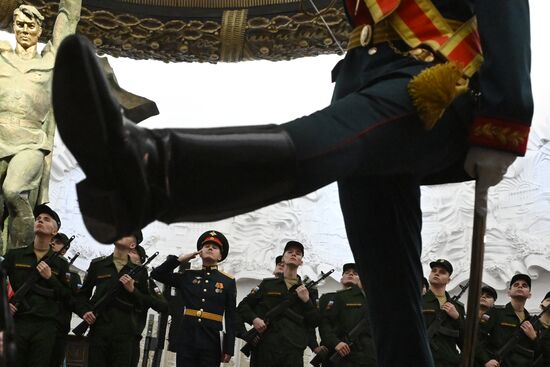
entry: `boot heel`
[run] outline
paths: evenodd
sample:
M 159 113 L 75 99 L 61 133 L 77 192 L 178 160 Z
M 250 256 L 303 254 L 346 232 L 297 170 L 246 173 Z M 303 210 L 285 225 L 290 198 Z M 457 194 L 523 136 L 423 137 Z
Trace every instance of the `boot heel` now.
M 131 216 L 125 203 L 116 190 L 105 190 L 99 189 L 85 180 L 76 185 L 80 209 L 83 214 L 84 223 L 90 234 L 97 240 L 102 243 L 112 243 L 116 240 L 133 231 L 128 220 Z

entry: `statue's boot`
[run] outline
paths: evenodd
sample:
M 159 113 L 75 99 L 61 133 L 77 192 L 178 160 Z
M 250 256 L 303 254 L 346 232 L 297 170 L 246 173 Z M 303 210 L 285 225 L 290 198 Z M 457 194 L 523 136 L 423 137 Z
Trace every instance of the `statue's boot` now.
M 168 223 L 183 221 L 213 221 L 253 210 L 293 196 L 296 163 L 293 144 L 285 131 L 276 125 L 205 129 L 167 129 L 149 130 L 139 127 L 125 119 L 118 104 L 112 96 L 97 62 L 92 46 L 84 37 L 68 36 L 58 50 L 53 81 L 53 108 L 61 137 L 84 171 L 86 178 L 76 186 L 80 208 L 87 228 L 93 237 L 102 243 L 109 243 L 156 220 Z

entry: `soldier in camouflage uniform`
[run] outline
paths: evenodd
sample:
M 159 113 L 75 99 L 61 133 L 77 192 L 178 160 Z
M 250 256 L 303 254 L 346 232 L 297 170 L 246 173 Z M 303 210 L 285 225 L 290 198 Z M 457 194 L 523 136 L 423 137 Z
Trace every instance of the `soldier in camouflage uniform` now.
M 450 295 L 446 290 L 446 286 L 450 281 L 453 270 L 451 263 L 443 259 L 439 259 L 430 263 L 431 271 L 429 277 L 430 288 L 423 297 L 423 312 L 427 329 L 436 328 L 430 342 L 430 346 L 436 367 L 458 367 L 460 364 L 460 355 L 457 348 L 462 347 L 464 337 L 463 332 L 465 320 L 465 316 L 464 305 L 459 302 L 452 301 Z M 436 327 L 438 318 L 443 318 L 443 321 L 439 327 Z
M 363 319 L 367 317 L 366 304 L 366 296 L 362 288 L 356 265 L 353 263 L 344 264 L 341 282 L 344 288 L 334 294 L 324 307 L 322 327 L 320 328 L 323 345 L 327 346 L 329 351 L 338 353 L 344 359 L 337 365 L 344 367 L 376 367 L 376 360 L 374 343 L 371 337 L 369 323 L 365 324 L 362 332 L 353 340 L 348 339 L 349 332 Z
M 53 255 L 53 251 L 50 247 L 51 239 L 58 231 L 61 224 L 59 217 L 53 210 L 46 205 L 40 205 L 35 209 L 34 242 L 28 246 L 9 250 L 5 256 L 4 265 L 12 287 L 16 293 L 35 269 L 39 272 L 40 278 L 34 285 L 23 301 L 19 304 L 10 303 L 10 309 L 14 317 L 16 330 L 17 360 L 17 367 L 48 367 L 49 365 L 55 343 L 58 325 L 57 318 L 61 312 L 60 303 L 68 302 L 71 292 L 66 274 L 69 270 L 67 261 L 60 256 L 49 266 L 42 260 Z
M 91 325 L 89 336 L 89 367 L 130 367 L 137 337 L 141 334 L 138 318 L 142 306 L 148 299 L 147 275 L 143 271 L 133 280 L 128 274 L 131 270 L 138 266 L 130 260 L 129 251 L 137 246 L 138 235 L 134 234 L 122 238 L 116 241 L 114 252 L 109 256 L 103 256 L 92 260 L 89 267 L 83 284 L 77 298 L 76 313 Z M 124 289 L 117 294 L 112 302 L 106 306 L 105 310 L 96 317 L 92 309 L 95 302 L 113 288 L 119 286 L 121 282 Z

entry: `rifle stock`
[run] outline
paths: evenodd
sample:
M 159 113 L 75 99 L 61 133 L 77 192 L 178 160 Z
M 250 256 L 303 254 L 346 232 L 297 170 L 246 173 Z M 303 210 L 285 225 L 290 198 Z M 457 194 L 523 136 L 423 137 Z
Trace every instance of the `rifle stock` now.
M 163 352 L 165 344 L 166 334 L 168 322 L 168 309 L 164 312 L 160 313 L 156 341 L 156 346 L 153 357 L 152 367 L 160 367 Z M 164 285 L 163 290 L 163 296 L 167 299 L 170 295 L 170 286 Z
M 106 306 L 110 304 L 115 297 L 123 288 L 122 282 L 116 282 L 118 283 L 114 286 L 104 295 L 92 306 L 92 311 L 97 318 L 99 315 Z M 127 275 L 135 279 L 138 274 L 145 269 L 148 264 L 157 256 L 158 256 L 159 252 L 157 252 L 150 256 L 144 264 L 138 266 L 132 269 Z M 90 325 L 84 320 L 72 330 L 74 334 L 78 336 L 82 336 L 88 329 Z
M 151 349 L 152 335 L 154 323 L 155 316 L 153 315 L 149 315 L 148 320 L 146 337 L 144 343 L 144 350 L 142 360 L 142 367 L 147 367 L 149 359 L 149 354 Z

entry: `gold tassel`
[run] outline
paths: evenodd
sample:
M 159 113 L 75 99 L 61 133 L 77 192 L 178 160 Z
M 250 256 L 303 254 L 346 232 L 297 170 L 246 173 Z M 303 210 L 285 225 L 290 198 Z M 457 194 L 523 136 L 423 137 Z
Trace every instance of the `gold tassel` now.
M 454 63 L 449 62 L 435 65 L 424 70 L 416 76 L 409 82 L 408 91 L 418 112 L 420 118 L 424 125 L 425 129 L 430 130 L 442 116 L 447 108 L 457 96 L 467 91 L 468 87 L 468 80 L 464 78 L 461 69 Z

